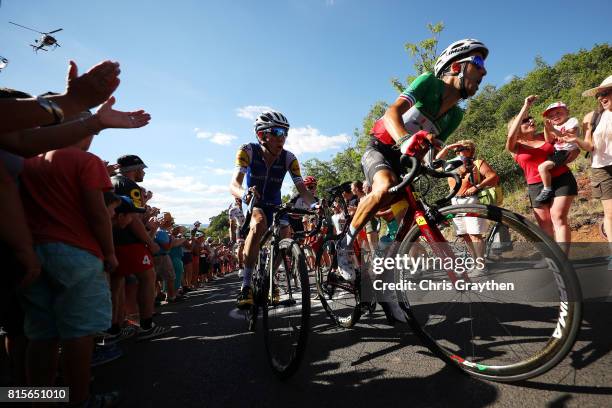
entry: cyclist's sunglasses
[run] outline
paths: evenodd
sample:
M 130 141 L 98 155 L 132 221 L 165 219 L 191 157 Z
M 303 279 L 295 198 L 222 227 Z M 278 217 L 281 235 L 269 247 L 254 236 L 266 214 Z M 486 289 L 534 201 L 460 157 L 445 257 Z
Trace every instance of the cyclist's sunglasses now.
M 280 127 L 272 127 L 274 128 L 270 128 L 263 130 L 262 129 L 262 133 L 269 133 L 273 136 L 280 138 L 281 137 L 287 137 L 288 135 L 288 129 Z
M 480 56 L 471 56 L 457 61 L 458 63 L 467 62 L 471 63 L 476 66 L 476 67 L 481 69 L 485 69 L 484 59 Z

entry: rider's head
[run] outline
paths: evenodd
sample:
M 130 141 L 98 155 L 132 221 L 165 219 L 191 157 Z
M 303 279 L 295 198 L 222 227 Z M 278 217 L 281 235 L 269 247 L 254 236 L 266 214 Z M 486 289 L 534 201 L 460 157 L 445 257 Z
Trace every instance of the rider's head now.
M 282 151 L 290 126 L 288 120 L 282 113 L 274 111 L 266 111 L 259 115 L 255 121 L 254 128 L 257 138 L 262 147 L 274 155 L 278 155 Z
M 316 192 L 317 186 L 317 181 L 315 177 L 311 176 L 306 176 L 303 180 L 305 187 L 312 192 Z
M 475 39 L 464 39 L 455 42 L 448 46 L 441 54 L 436 61 L 434 68 L 434 75 L 439 78 L 449 77 L 453 79 L 446 81 L 455 85 L 464 99 L 473 95 L 477 92 L 480 82 L 487 72 L 484 66 L 484 62 L 487 57 L 489 52 L 487 47 L 481 42 Z

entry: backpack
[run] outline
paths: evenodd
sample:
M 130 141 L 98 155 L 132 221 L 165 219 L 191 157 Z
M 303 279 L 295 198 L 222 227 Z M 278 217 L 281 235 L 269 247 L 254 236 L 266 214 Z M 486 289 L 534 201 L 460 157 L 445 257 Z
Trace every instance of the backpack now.
M 486 188 L 479 192 L 478 196 L 480 203 L 486 205 L 490 205 L 501 206 L 503 203 L 503 190 L 499 183 L 495 186 Z M 483 160 L 478 159 L 474 161 L 477 171 L 476 184 L 479 184 L 481 180 L 480 168 L 482 164 Z
M 601 119 L 602 114 L 599 110 L 595 110 L 597 111 L 594 111 L 590 121 L 591 129 L 591 135 L 593 134 Z M 585 158 L 589 158 L 590 154 L 591 153 L 587 151 L 586 153 L 585 151 Z

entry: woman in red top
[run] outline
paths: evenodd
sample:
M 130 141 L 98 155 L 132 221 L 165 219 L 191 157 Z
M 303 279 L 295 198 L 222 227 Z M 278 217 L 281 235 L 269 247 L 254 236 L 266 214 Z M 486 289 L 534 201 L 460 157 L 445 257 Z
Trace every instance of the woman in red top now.
M 551 170 L 553 198 L 545 202 L 539 202 L 535 199 L 541 191 L 543 186 L 537 167 L 553 153 L 553 144 L 545 142 L 542 132 L 536 134 L 536 126 L 534 120 L 528 114 L 530 108 L 537 96 L 531 95 L 526 98 L 521 111 L 510 124 L 506 148 L 512 155 L 514 159 L 523 170 L 528 186 L 528 192 L 536 220 L 542 229 L 559 243 L 571 243 L 571 233 L 568 221 L 568 213 L 574 198 L 577 194 L 577 183 L 569 168 L 565 165 L 555 167 Z M 568 250 L 569 245 L 563 249 Z

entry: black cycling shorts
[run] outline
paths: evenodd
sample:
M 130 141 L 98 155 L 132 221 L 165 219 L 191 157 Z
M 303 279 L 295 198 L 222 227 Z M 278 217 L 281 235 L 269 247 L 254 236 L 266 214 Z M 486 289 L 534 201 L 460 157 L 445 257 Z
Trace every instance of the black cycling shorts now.
M 388 145 L 384 144 L 377 139 L 372 137 L 367 146 L 361 161 L 362 168 L 368 182 L 371 186 L 373 183 L 374 175 L 381 170 L 391 170 L 399 179 L 402 169 L 400 162 L 401 155 L 399 150 L 395 149 L 393 145 Z

